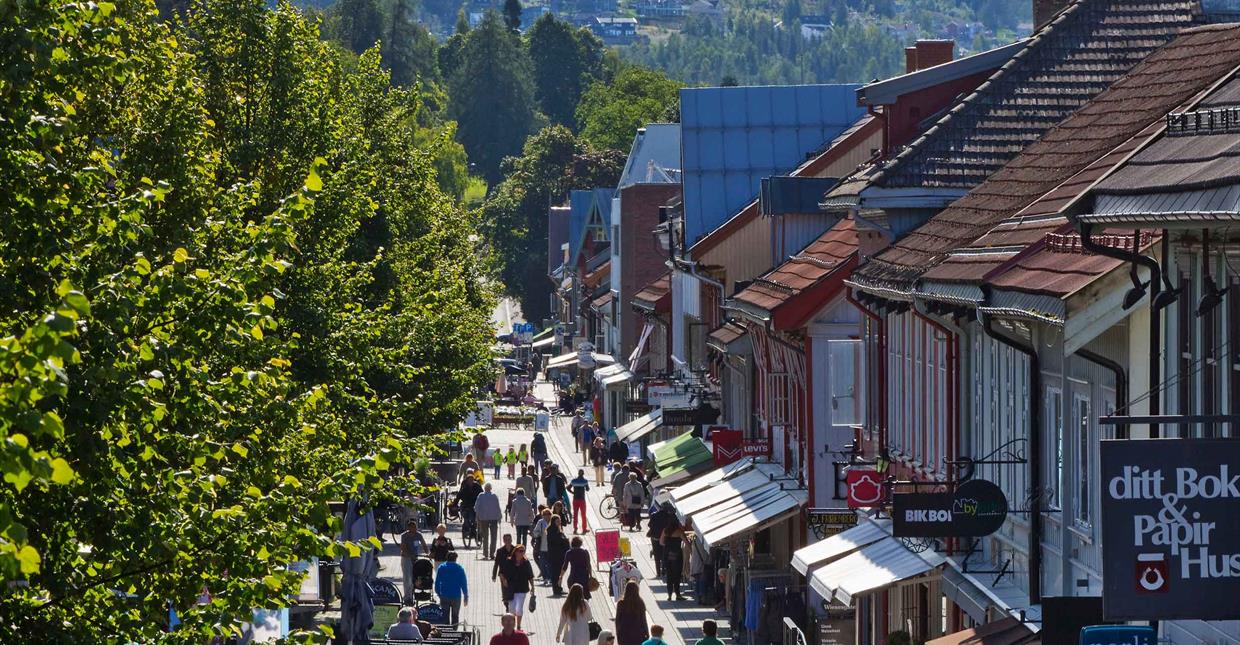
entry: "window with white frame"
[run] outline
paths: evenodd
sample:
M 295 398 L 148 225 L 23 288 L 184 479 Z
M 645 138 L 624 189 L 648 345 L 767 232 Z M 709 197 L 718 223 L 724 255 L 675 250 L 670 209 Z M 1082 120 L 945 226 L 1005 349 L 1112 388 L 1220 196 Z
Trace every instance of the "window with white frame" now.
M 1092 434 L 1091 403 L 1088 396 L 1078 394 L 1074 396 L 1072 417 L 1077 429 L 1076 444 L 1077 450 L 1074 477 L 1074 491 L 1073 495 L 1074 517 L 1077 525 L 1090 526 L 1092 510 L 1090 500 L 1090 494 L 1093 477 L 1091 465 L 1092 453 Z
M 831 401 L 831 420 L 833 425 L 863 425 L 863 409 L 860 402 L 864 400 L 863 387 L 865 380 L 862 364 L 863 356 L 861 341 L 850 339 L 844 340 L 828 340 L 830 368 L 829 374 Z
M 766 388 L 768 395 L 768 425 L 783 425 L 791 423 L 789 412 L 791 402 L 789 394 L 791 376 L 785 372 L 772 372 L 767 375 L 766 382 Z
M 1045 404 L 1045 425 L 1047 445 L 1045 453 L 1049 455 L 1046 485 L 1051 488 L 1047 497 L 1050 508 L 1057 510 L 1062 508 L 1062 494 L 1064 483 L 1064 442 L 1062 416 L 1063 395 L 1059 388 L 1048 388 Z

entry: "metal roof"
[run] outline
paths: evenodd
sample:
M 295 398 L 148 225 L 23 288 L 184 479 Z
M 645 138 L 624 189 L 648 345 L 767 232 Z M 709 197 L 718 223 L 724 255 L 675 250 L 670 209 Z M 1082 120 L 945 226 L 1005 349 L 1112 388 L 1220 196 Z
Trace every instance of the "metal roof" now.
M 635 136 L 617 187 L 618 191 L 628 186 L 641 183 L 674 183 L 679 179 L 680 157 L 680 125 L 675 123 L 651 123 L 638 130 Z
M 856 84 L 826 85 L 699 88 L 687 88 L 680 91 L 685 234 L 689 247 L 734 215 L 757 195 L 761 178 L 791 171 L 804 161 L 807 155 L 818 150 L 856 122 L 863 112 L 855 99 Z

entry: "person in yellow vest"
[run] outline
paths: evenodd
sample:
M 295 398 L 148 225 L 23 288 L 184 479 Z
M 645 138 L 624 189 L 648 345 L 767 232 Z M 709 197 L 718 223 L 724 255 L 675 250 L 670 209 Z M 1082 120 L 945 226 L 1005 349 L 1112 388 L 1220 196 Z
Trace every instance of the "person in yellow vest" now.
M 515 469 L 518 459 L 518 455 L 516 450 L 513 446 L 509 446 L 507 451 L 504 457 L 504 461 L 507 467 L 507 475 L 509 479 L 515 479 Z

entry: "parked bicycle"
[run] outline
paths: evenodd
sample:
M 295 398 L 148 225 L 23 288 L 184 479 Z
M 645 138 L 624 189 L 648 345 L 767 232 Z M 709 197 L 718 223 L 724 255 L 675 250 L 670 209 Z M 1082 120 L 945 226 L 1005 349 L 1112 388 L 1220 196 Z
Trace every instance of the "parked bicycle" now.
M 599 512 L 601 517 L 605 519 L 613 520 L 620 516 L 620 510 L 616 503 L 614 495 L 609 493 L 605 495 L 599 504 Z

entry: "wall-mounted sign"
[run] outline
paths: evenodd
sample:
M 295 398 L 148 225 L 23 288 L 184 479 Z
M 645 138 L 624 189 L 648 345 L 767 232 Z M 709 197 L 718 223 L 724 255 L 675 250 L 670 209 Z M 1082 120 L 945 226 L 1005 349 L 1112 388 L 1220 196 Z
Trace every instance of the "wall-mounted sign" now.
M 1103 545 L 1104 613 L 1107 620 L 1148 620 L 1186 618 L 1210 620 L 1240 619 L 1240 603 L 1235 600 L 1240 579 L 1240 441 L 1222 439 L 1163 439 L 1159 440 L 1106 440 L 1101 445 L 1101 513 Z
M 667 426 L 680 426 L 707 425 L 715 423 L 719 418 L 720 411 L 708 405 L 702 405 L 697 408 L 684 410 L 680 409 L 670 409 L 664 408 L 662 414 L 662 425 Z
M 1008 513 L 1008 503 L 1001 489 L 989 481 L 973 479 L 962 483 L 952 493 L 896 493 L 892 495 L 893 505 L 893 536 L 898 537 L 980 537 L 992 534 L 1001 527 Z
M 808 508 L 807 512 L 807 524 L 810 530 L 820 539 L 825 539 L 857 525 L 857 514 L 849 509 L 829 508 Z
M 650 385 L 647 389 L 647 402 L 652 406 L 661 407 L 665 410 L 674 409 L 690 409 L 692 405 L 691 397 L 684 389 L 669 385 Z
M 649 413 L 653 410 L 653 406 L 646 402 L 638 400 L 626 399 L 624 403 L 626 413 L 634 415 L 640 415 Z
M 872 508 L 882 505 L 886 497 L 882 477 L 876 470 L 868 468 L 851 468 L 846 474 L 847 504 L 849 508 Z
M 1145 626 L 1113 625 L 1088 626 L 1081 630 L 1079 644 L 1084 645 L 1157 645 L 1157 632 L 1153 627 Z
M 769 440 L 765 438 L 754 438 L 752 439 L 745 439 L 742 443 L 741 447 L 744 456 L 749 457 L 762 458 L 771 456 L 771 444 Z
M 737 461 L 744 457 L 743 446 L 743 434 L 741 430 L 722 427 L 711 427 L 710 435 L 715 466 L 723 466 Z

